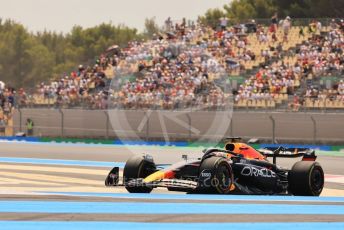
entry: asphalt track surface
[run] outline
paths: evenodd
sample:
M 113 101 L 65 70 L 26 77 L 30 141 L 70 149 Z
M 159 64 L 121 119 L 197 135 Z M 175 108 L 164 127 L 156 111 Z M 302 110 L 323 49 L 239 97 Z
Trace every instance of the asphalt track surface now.
M 123 163 L 134 154 L 148 153 L 152 155 L 156 163 L 173 163 L 181 160 L 182 155 L 186 154 L 191 158 L 198 158 L 201 149 L 193 148 L 161 147 L 133 147 L 77 144 L 54 144 L 16 143 L 0 142 L 0 223 L 1 229 L 123 229 L 178 229 L 182 228 L 193 229 L 205 229 L 211 227 L 226 227 L 252 229 L 278 228 L 283 229 L 308 229 L 322 226 L 326 229 L 344 229 L 344 156 L 319 155 L 318 160 L 324 168 L 326 176 L 325 188 L 321 197 L 266 196 L 204 195 L 191 195 L 180 193 L 168 192 L 164 189 L 157 189 L 151 194 L 128 194 L 124 188 L 104 187 L 104 180 L 109 170 L 113 166 L 123 167 Z M 278 159 L 278 164 L 289 168 L 296 160 L 284 159 Z

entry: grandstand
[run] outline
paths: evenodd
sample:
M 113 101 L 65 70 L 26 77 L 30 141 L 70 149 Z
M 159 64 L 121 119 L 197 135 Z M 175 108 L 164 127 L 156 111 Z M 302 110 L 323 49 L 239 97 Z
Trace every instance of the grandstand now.
M 103 53 L 92 66 L 79 66 L 77 70 L 59 79 L 53 79 L 49 82 L 39 84 L 35 90 L 11 91 L 10 95 L 16 98 L 8 103 L 23 107 L 29 106 L 81 107 L 91 109 L 105 109 L 114 105 L 121 108 L 134 109 L 147 108 L 176 109 L 182 106 L 189 106 L 201 103 L 203 109 L 223 109 L 225 96 L 214 82 L 219 77 L 218 70 L 224 69 L 232 83 L 236 109 L 273 109 L 294 111 L 316 109 L 344 109 L 343 56 L 343 21 L 333 20 L 324 25 L 319 21 L 313 20 L 307 25 L 301 24 L 287 17 L 277 25 L 259 24 L 253 20 L 254 30 L 250 31 L 242 24 L 219 28 L 213 28 L 197 23 L 188 24 L 183 23 L 170 26 L 168 31 L 144 42 L 131 41 L 125 49 L 114 46 Z M 115 92 L 109 87 L 112 78 L 124 77 L 123 75 L 132 77 L 119 91 Z M 181 44 L 191 47 L 176 55 L 173 50 L 169 50 L 171 44 Z M 209 54 L 214 58 L 213 62 L 203 61 L 199 54 L 201 51 Z M 212 63 L 216 63 L 216 68 L 212 68 Z M 10 96 L 2 93 L 3 98 Z M 2 105 L 8 100 L 2 99 Z

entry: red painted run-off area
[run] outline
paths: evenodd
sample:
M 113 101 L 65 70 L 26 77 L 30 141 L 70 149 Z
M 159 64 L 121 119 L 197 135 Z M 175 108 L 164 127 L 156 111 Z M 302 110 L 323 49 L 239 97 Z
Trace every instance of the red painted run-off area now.
M 340 183 L 344 184 L 344 177 L 343 175 L 339 175 L 325 174 L 325 182 L 338 183 Z

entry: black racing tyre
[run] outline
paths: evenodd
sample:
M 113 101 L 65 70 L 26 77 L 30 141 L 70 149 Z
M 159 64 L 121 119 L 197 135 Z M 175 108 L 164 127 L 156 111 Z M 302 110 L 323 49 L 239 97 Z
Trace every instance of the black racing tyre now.
M 321 193 L 324 186 L 324 174 L 323 170 L 321 166 L 318 162 L 308 161 L 299 161 L 294 164 L 288 176 L 289 184 L 289 188 L 290 192 L 294 195 L 303 196 L 319 196 Z
M 151 192 L 153 188 L 144 186 L 142 185 L 134 186 L 136 185 L 127 185 L 127 184 L 130 180 L 140 178 L 144 178 L 153 173 L 156 171 L 156 167 L 154 163 L 149 161 L 145 160 L 143 156 L 133 156 L 126 162 L 123 173 L 123 181 L 128 192 L 133 193 L 149 193 Z
M 221 157 L 210 157 L 203 160 L 200 167 L 199 171 L 200 177 L 200 181 L 199 185 L 198 192 L 202 193 L 229 194 L 230 190 L 233 180 L 233 176 L 232 169 L 230 165 L 227 160 Z M 204 178 L 203 174 L 210 175 L 211 172 L 211 176 L 208 178 Z

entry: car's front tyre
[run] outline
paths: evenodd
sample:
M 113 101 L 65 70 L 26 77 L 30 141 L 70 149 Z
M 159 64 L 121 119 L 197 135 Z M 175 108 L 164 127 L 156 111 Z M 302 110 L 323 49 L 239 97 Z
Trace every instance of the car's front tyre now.
M 153 188 L 152 187 L 144 186 L 143 184 L 139 183 L 135 184 L 135 180 L 134 183 L 129 183 L 129 182 L 139 178 L 144 178 L 148 176 L 153 173 L 156 169 L 154 162 L 149 161 L 144 158 L 144 156 L 133 156 L 126 162 L 123 173 L 123 181 L 128 192 L 133 193 L 149 193 L 151 192 Z
M 207 193 L 228 194 L 230 191 L 233 180 L 233 176 L 232 169 L 230 165 L 227 160 L 221 157 L 210 157 L 203 160 L 200 167 L 199 172 L 199 183 L 198 192 L 203 193 Z

